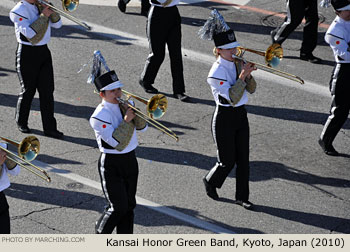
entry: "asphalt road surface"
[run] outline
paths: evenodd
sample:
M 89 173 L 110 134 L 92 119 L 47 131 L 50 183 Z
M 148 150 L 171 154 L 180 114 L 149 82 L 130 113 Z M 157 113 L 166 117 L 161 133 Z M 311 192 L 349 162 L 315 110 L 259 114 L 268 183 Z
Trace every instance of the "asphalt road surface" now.
M 282 21 L 285 14 L 285 1 L 275 0 L 227 1 L 192 1 L 178 6 L 182 17 L 183 56 L 186 93 L 192 97 L 192 103 L 183 103 L 171 97 L 171 75 L 168 55 L 162 65 L 154 86 L 167 96 L 169 104 L 167 114 L 159 121 L 176 133 L 181 139 L 177 142 L 152 127 L 140 135 L 137 153 L 140 170 L 137 195 L 135 234 L 162 234 L 243 233 L 247 234 L 276 233 L 286 234 L 297 233 L 325 234 L 332 233 L 350 233 L 350 124 L 348 120 L 333 143 L 335 147 L 342 155 L 338 157 L 325 156 L 316 142 L 328 116 L 331 99 L 328 88 L 328 83 L 334 63 L 332 51 L 323 39 L 325 31 L 335 16 L 332 10 L 319 8 L 320 21 L 318 45 L 314 54 L 324 60 L 324 64 L 316 65 L 298 59 L 302 35 L 302 24 L 283 45 L 285 57 L 278 68 L 305 79 L 305 85 L 259 70 L 254 73 L 258 85 L 256 93 L 250 96 L 247 107 L 251 134 L 250 142 L 251 190 L 250 199 L 256 206 L 255 211 L 248 211 L 233 203 L 235 192 L 235 175 L 231 173 L 218 193 L 220 201 L 213 201 L 205 194 L 202 178 L 216 162 L 216 150 L 211 133 L 211 120 L 215 106 L 206 77 L 215 57 L 211 54 L 213 43 L 199 39 L 197 33 L 208 17 L 212 8 L 218 9 L 228 23 L 235 31 L 238 41 L 245 47 L 265 51 L 271 42 L 269 32 Z M 48 183 L 23 169 L 18 177 L 11 177 L 12 185 L 6 192 L 10 206 L 12 234 L 59 234 L 94 234 L 94 225 L 106 203 L 101 189 L 97 168 L 99 153 L 93 131 L 87 121 L 101 99 L 93 92 L 94 86 L 86 83 L 94 50 L 100 50 L 110 68 L 115 70 L 128 91 L 146 98 L 150 98 L 137 83 L 148 53 L 148 44 L 145 32 L 146 18 L 140 15 L 140 3 L 133 0 L 128 6 L 125 14 L 121 13 L 111 0 L 101 1 L 81 0 L 78 9 L 71 14 L 92 26 L 92 31 L 88 31 L 63 17 L 64 27 L 54 31 L 49 46 L 53 57 L 55 76 L 55 113 L 59 129 L 66 135 L 62 141 L 43 136 L 38 96 L 34 99 L 28 124 L 41 143 L 41 152 L 33 163 L 45 169 L 51 176 L 52 182 Z M 16 102 L 20 88 L 15 70 L 15 58 L 16 42 L 13 25 L 8 17 L 9 11 L 15 3 L 11 0 L 1 0 L 0 5 L 0 135 L 20 142 L 26 136 L 17 130 L 14 118 Z M 263 63 L 263 57 L 246 52 L 246 57 L 251 61 Z M 55 0 L 54 5 L 60 6 L 59 1 Z

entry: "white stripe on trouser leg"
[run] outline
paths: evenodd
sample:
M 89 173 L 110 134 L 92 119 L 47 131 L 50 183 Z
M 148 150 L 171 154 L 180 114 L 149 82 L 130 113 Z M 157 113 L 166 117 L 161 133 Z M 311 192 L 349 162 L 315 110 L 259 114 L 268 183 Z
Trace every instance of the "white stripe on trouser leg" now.
M 104 211 L 104 216 L 98 227 L 98 232 L 100 233 L 102 232 L 102 228 L 104 227 L 110 216 L 114 210 L 114 207 L 110 199 L 107 189 L 106 185 L 105 172 L 105 167 L 104 167 L 106 155 L 105 153 L 102 153 L 101 158 L 100 171 L 102 182 L 101 184 L 103 188 L 104 193 L 106 198 L 109 203 L 108 211 Z

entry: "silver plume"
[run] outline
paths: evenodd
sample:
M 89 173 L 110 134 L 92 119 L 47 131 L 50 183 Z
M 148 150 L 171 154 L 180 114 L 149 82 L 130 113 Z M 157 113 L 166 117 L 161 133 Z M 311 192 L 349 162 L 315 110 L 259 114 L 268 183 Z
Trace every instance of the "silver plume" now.
M 214 35 L 218 33 L 226 32 L 226 31 L 230 30 L 230 28 L 226 23 L 222 15 L 215 9 L 211 11 L 209 19 L 206 22 L 203 26 L 198 32 L 199 37 L 204 40 L 212 40 Z

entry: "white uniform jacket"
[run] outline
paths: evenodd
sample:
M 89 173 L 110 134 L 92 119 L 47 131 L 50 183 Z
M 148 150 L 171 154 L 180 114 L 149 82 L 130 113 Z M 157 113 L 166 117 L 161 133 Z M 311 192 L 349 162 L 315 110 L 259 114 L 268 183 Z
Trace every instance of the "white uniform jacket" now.
M 101 152 L 106 153 L 118 154 L 127 153 L 133 150 L 138 146 L 138 142 L 135 128 L 131 139 L 129 143 L 126 148 L 121 151 L 114 149 L 119 143 L 118 141 L 113 138 L 113 133 L 120 123 L 124 120 L 118 104 L 114 104 L 107 102 L 104 99 L 101 104 L 99 104 L 92 115 L 90 119 L 90 126 L 94 129 L 96 138 L 99 148 Z M 144 127 L 146 128 L 138 131 L 143 132 L 147 130 L 148 126 Z
M 332 49 L 334 54 L 335 60 L 338 63 L 350 63 L 350 50 L 349 46 L 350 38 L 350 21 L 346 21 L 341 18 L 337 16 L 332 23 L 326 33 L 325 37 L 325 41 L 329 44 Z
M 164 7 L 171 7 L 179 4 L 180 0 L 172 0 L 171 3 L 170 3 L 165 6 L 162 5 L 164 4 L 169 0 L 156 0 L 154 1 L 150 1 L 150 4 L 155 6 Z M 159 3 L 159 4 L 157 3 L 158 1 Z
M 23 0 L 18 2 L 16 6 L 11 10 L 9 15 L 12 22 L 14 23 L 16 36 L 18 43 L 29 45 L 33 45 L 25 38 L 32 38 L 37 34 L 30 26 L 33 22 L 37 20 L 39 16 L 39 11 L 36 5 L 29 3 Z M 61 28 L 62 24 L 61 18 L 58 22 L 52 23 L 50 19 L 49 25 L 44 36 L 35 46 L 45 45 L 50 41 L 51 33 L 51 28 Z
M 4 163 L 0 166 L 2 166 L 0 170 L 1 170 L 0 179 L 0 192 L 4 190 L 10 186 L 10 181 L 8 175 L 8 174 L 13 175 L 17 175 L 20 171 L 20 166 L 18 165 L 14 166 L 16 167 L 10 170 L 8 169 L 5 163 Z M 0 144 L 3 148 L 7 148 L 7 145 L 3 143 L 0 143 Z
M 224 59 L 219 56 L 212 66 L 212 67 L 208 75 L 207 81 L 211 88 L 215 101 L 217 105 L 226 106 L 232 106 L 231 103 L 226 102 L 230 100 L 229 89 L 235 84 L 237 79 L 238 79 L 236 66 L 234 62 L 228 61 Z M 234 106 L 237 107 L 246 104 L 248 100 L 247 91 L 245 89 L 241 98 Z

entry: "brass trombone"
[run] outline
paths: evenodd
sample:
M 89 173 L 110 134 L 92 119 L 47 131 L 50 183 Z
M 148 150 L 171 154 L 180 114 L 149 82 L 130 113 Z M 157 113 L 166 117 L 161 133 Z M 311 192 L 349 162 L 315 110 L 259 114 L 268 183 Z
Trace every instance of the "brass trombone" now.
M 160 123 L 149 116 L 145 114 L 137 108 L 129 103 L 128 101 L 120 98 L 117 98 L 118 101 L 122 104 L 126 105 L 131 108 L 135 112 L 136 116 L 137 116 L 145 120 L 145 121 L 153 126 L 164 133 L 173 138 L 177 141 L 179 140 L 178 136 L 172 131 Z
M 272 44 L 272 46 L 271 44 L 265 52 L 258 51 L 253 49 L 241 47 L 237 47 L 238 53 L 238 55 L 243 55 L 245 51 L 246 51 L 257 54 L 264 57 L 265 58 L 265 62 L 268 66 L 273 67 L 277 67 L 282 59 L 283 57 L 283 49 L 280 44 L 276 43 Z
M 43 0 L 37 0 L 39 4 L 43 5 L 47 5 L 51 10 L 72 21 L 87 29 L 87 30 L 91 30 L 91 27 L 84 22 L 83 22 L 71 15 L 65 12 L 70 12 L 75 10 L 77 7 L 79 3 L 79 0 L 61 0 L 62 2 L 62 6 L 64 10 L 64 11 L 61 10 L 52 5 L 47 2 Z
M 237 51 L 236 55 L 233 55 L 233 57 L 244 62 L 250 63 L 255 65 L 256 67 L 268 72 L 300 83 L 300 84 L 304 84 L 304 80 L 297 76 L 274 68 L 273 67 L 277 66 L 283 57 L 283 50 L 280 44 L 275 43 L 270 46 L 266 51 L 267 52 L 262 52 L 247 48 L 241 47 L 237 47 Z M 244 51 L 248 51 L 265 57 L 265 61 L 267 65 L 245 60 L 243 57 Z
M 30 136 L 26 137 L 19 143 L 6 138 L 0 136 L 0 139 L 4 140 L 4 141 L 17 147 L 18 151 L 18 155 L 0 146 L 0 149 L 4 151 L 8 154 L 6 158 L 14 162 L 29 171 L 43 179 L 47 181 L 47 182 L 51 182 L 51 178 L 49 176 L 45 171 L 29 162 L 33 160 L 34 160 L 38 154 L 40 150 L 40 143 L 38 139 L 34 136 Z M 36 170 L 34 170 L 25 165 L 21 163 L 24 162 Z M 41 172 L 42 174 L 38 173 L 37 171 Z
M 167 98 L 162 94 L 157 94 L 153 96 L 148 100 L 146 99 L 131 93 L 125 90 L 121 91 L 127 96 L 127 100 L 131 97 L 132 97 L 146 105 L 146 110 L 148 114 L 149 117 L 153 119 L 158 119 L 162 117 L 165 113 L 167 109 L 168 101 L 167 103 Z

